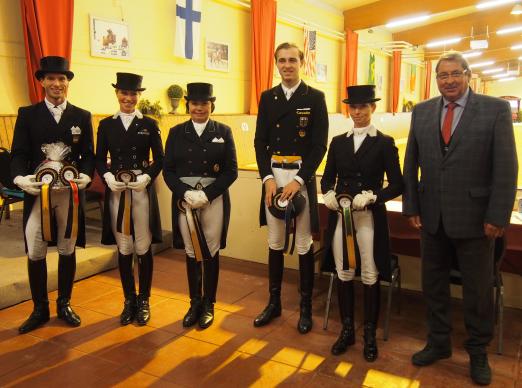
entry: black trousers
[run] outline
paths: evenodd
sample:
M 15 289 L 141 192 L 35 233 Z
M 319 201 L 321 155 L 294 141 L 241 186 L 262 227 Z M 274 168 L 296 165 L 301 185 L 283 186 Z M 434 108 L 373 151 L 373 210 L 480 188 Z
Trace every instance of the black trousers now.
M 462 275 L 464 319 L 468 337 L 464 345 L 469 354 L 484 353 L 493 336 L 494 326 L 494 308 L 493 295 L 494 273 L 494 259 L 493 254 L 494 240 L 490 240 L 485 237 L 468 239 L 454 239 L 447 236 L 441 222 L 437 232 L 433 235 L 422 230 L 421 237 L 422 275 L 422 287 L 428 310 L 427 317 L 429 333 L 428 341 L 438 347 L 447 348 L 451 346 L 451 322 L 449 310 L 450 306 L 450 272 L 457 262 Z

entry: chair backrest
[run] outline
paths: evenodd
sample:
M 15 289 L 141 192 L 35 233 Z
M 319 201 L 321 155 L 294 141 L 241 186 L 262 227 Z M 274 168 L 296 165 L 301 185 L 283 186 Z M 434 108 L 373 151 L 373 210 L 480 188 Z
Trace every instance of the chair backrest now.
M 12 189 L 16 189 L 17 188 L 14 184 L 12 180 L 10 168 L 10 152 L 6 148 L 0 147 L 0 182 L 2 186 Z

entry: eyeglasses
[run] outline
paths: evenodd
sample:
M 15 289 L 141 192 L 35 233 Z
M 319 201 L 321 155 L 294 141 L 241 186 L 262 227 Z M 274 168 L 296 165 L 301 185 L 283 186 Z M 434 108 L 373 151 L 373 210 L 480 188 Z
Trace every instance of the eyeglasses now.
M 459 79 L 463 77 L 467 72 L 467 70 L 463 70 L 465 71 L 455 71 L 451 73 L 441 73 L 436 75 L 436 78 L 443 81 L 448 80 L 450 77 L 455 79 Z

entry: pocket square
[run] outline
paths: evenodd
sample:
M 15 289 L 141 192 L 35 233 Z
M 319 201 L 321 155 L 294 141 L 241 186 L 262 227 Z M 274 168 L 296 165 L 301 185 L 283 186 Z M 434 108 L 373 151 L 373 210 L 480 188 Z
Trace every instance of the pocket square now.
M 212 139 L 212 143 L 223 143 L 225 142 L 223 138 L 218 138 L 216 137 Z

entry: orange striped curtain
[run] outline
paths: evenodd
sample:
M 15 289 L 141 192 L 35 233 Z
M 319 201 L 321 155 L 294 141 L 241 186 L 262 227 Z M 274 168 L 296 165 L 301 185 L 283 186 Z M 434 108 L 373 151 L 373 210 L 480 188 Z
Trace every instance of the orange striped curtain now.
M 344 88 L 341 95 L 343 99 L 345 98 L 346 88 L 349 86 L 357 85 L 357 68 L 358 46 L 358 34 L 348 29 L 346 31 L 346 56 L 345 75 L 345 79 Z M 342 104 L 341 109 L 343 114 L 348 115 L 348 110 L 346 104 Z
M 431 77 L 432 71 L 432 64 L 431 60 L 427 60 L 425 63 L 425 79 L 424 98 L 422 99 L 426 100 L 430 98 Z
M 21 0 L 22 26 L 23 24 L 29 95 L 31 102 L 35 103 L 43 99 L 44 93 L 39 82 L 34 76 L 35 71 L 39 68 L 40 59 L 44 56 L 55 55 L 65 57 L 70 61 L 71 57 L 73 22 L 74 0 Z
M 272 86 L 274 61 L 273 57 L 275 46 L 275 34 L 277 5 L 275 0 L 251 0 L 252 30 L 252 54 L 251 77 L 251 96 L 249 113 L 255 116 L 258 112 L 258 106 L 262 92 L 268 89 Z
M 392 83 L 393 81 L 392 88 L 392 105 L 391 109 L 393 114 L 397 113 L 398 104 L 399 100 L 400 85 L 401 67 L 401 51 L 393 51 L 393 72 Z

